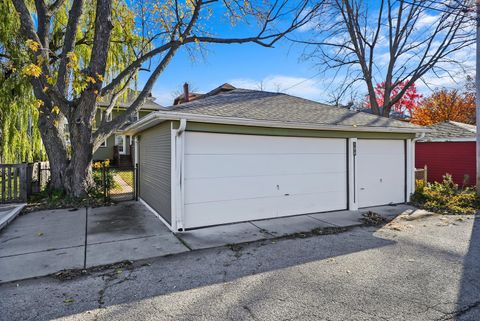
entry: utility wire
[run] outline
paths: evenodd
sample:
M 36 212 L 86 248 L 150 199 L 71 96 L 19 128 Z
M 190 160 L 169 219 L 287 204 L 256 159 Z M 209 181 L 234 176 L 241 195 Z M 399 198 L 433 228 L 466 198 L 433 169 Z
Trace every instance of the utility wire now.
M 317 73 L 312 76 L 302 80 L 302 81 L 296 83 L 284 89 L 283 90 L 283 91 L 287 91 L 288 90 L 298 86 L 306 82 L 307 81 L 312 79 L 320 75 L 323 72 L 319 72 Z
M 447 5 L 443 3 L 439 3 L 435 2 L 437 4 L 443 4 L 451 9 L 450 11 L 448 10 L 438 8 L 425 5 L 419 3 L 415 3 L 404 0 L 403 1 L 404 3 L 416 6 L 423 8 L 428 9 L 435 11 L 444 13 L 448 13 L 452 14 L 452 10 L 455 10 L 455 8 L 450 7 Z M 454 15 L 461 16 L 467 18 L 474 18 L 470 15 L 462 14 L 456 14 Z M 463 10 L 465 13 L 466 8 L 465 6 Z

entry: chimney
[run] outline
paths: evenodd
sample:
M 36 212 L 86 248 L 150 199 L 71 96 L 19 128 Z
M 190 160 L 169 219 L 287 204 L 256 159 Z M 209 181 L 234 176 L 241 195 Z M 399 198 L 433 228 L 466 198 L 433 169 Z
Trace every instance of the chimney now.
M 189 86 L 187 82 L 185 82 L 183 86 L 184 94 L 184 103 L 189 102 Z

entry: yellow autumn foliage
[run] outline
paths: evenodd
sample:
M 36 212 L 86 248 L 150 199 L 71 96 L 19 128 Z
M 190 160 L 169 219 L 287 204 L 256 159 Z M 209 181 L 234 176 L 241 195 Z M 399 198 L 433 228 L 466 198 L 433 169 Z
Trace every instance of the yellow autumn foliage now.
M 40 67 L 32 63 L 30 64 L 29 64 L 24 67 L 23 66 L 22 73 L 24 75 L 29 76 L 37 78 L 42 74 L 42 71 Z
M 41 45 L 37 42 L 31 39 L 28 39 L 26 42 L 27 47 L 34 52 L 38 51 L 38 50 L 40 46 Z

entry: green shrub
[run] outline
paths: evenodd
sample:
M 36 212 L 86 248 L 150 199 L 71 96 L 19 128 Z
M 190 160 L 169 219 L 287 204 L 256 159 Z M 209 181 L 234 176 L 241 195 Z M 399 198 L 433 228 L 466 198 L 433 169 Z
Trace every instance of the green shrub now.
M 92 166 L 92 175 L 94 183 L 94 187 L 90 189 L 89 194 L 92 197 L 96 198 L 105 197 L 104 193 L 105 189 L 108 191 L 115 187 L 115 182 L 113 178 L 113 173 L 110 168 L 110 164 L 109 160 L 102 162 L 95 162 Z M 105 171 L 105 177 L 103 176 Z
M 440 213 L 451 214 L 475 214 L 480 204 L 480 199 L 476 194 L 475 188 L 468 188 L 460 189 L 457 184 L 454 183 L 451 175 L 447 174 L 443 178 L 443 182 L 437 182 L 424 184 L 424 181 L 417 181 L 415 193 L 412 195 L 411 202 L 415 205 L 422 208 Z

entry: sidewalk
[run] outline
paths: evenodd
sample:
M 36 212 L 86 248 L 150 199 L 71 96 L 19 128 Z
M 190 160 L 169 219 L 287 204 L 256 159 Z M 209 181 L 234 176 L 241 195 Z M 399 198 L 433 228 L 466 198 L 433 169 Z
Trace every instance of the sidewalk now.
M 137 260 L 189 251 L 152 213 L 139 203 L 133 202 L 126 202 L 116 206 L 84 209 L 52 210 L 35 212 L 19 217 L 0 232 L 0 283 L 16 280 L 47 275 L 66 269 L 81 269 L 128 260 Z
M 14 220 L 25 206 L 27 204 L 23 203 L 19 203 L 21 204 L 6 204 L 0 205 L 0 231 L 7 226 L 10 222 Z

